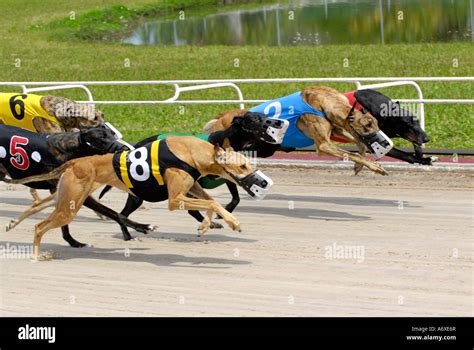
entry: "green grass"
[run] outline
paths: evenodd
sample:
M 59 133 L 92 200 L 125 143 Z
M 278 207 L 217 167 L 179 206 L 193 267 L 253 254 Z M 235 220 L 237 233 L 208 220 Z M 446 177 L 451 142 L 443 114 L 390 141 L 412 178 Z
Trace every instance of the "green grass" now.
M 59 32 L 46 24 L 58 23 L 75 10 L 77 19 L 84 13 L 86 18 L 103 6 L 124 5 L 131 8 L 144 8 L 151 5 L 156 11 L 164 2 L 145 0 L 84 0 L 72 6 L 68 0 L 46 1 L 35 0 L 23 1 L 4 0 L 0 5 L 0 81 L 37 81 L 215 79 L 296 77 L 413 76 L 472 76 L 474 71 L 474 47 L 472 43 L 432 44 L 302 47 L 232 47 L 220 46 L 198 47 L 163 47 L 135 46 L 79 40 L 59 40 L 55 35 Z M 198 133 L 204 124 L 217 113 L 233 106 L 218 106 L 186 105 L 182 115 L 178 106 L 135 106 L 101 106 L 109 120 L 121 130 L 129 141 L 135 141 L 155 133 L 178 132 Z M 473 133 L 474 107 L 466 105 L 427 105 L 425 109 L 427 130 L 431 137 L 430 147 L 474 148 Z M 172 88 L 147 86 L 101 86 L 92 88 L 96 100 L 137 100 L 166 99 L 172 95 Z M 425 98 L 472 98 L 474 91 L 473 83 L 422 83 Z M 253 99 L 276 98 L 300 89 L 309 84 L 242 84 L 245 98 Z M 186 99 L 230 99 L 236 96 L 229 88 L 190 93 L 181 96 Z M 406 87 L 383 90 L 390 96 L 409 98 L 417 97 L 413 89 Z M 84 94 L 77 91 L 54 92 L 76 99 L 84 99 Z M 353 89 L 352 84 L 326 84 L 343 91 Z M 17 69 L 14 65 L 16 58 L 21 59 L 21 67 Z M 342 67 L 344 58 L 349 58 L 349 68 Z M 458 58 L 459 68 L 454 68 L 451 61 Z M 240 67 L 234 67 L 234 58 L 240 59 Z M 131 67 L 123 65 L 126 59 L 130 59 Z M 12 88 L 0 87 L 2 92 Z

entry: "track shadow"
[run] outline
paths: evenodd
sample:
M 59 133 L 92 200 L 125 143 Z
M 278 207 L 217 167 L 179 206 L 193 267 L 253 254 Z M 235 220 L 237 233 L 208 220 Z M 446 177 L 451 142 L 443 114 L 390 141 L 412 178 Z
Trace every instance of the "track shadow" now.
M 206 242 L 228 242 L 251 243 L 257 242 L 257 240 L 237 237 L 233 236 L 228 236 L 223 232 L 232 232 L 224 229 L 214 229 L 207 232 L 203 237 L 199 237 L 196 233 L 191 232 L 187 233 L 176 233 L 156 232 L 152 232 L 146 235 L 130 230 L 131 235 L 135 238 L 139 238 L 141 240 L 145 242 L 147 238 L 183 243 Z M 116 231 L 112 232 L 105 232 L 103 233 L 115 234 L 112 236 L 122 240 L 123 238 L 122 234 Z M 224 233 L 221 234 L 217 233 L 220 231 Z
M 33 202 L 33 198 L 21 198 L 7 197 L 1 196 L 0 199 L 0 204 L 16 205 L 23 206 L 31 206 Z
M 75 222 L 90 222 L 94 221 L 101 222 L 113 222 L 112 220 L 108 221 L 105 221 L 99 218 L 100 217 L 93 218 L 77 215 L 71 223 L 72 226 Z M 0 210 L 0 216 L 10 218 L 12 219 L 17 218 L 23 213 L 23 211 L 7 210 Z M 49 212 L 39 212 L 29 217 L 28 219 L 34 219 L 40 221 L 45 219 L 49 216 Z M 47 210 L 49 209 L 44 209 Z
M 271 200 L 292 201 L 296 202 L 300 201 L 318 203 L 326 203 L 340 205 L 367 206 L 375 206 L 398 207 L 399 203 L 399 200 L 389 200 L 369 198 L 353 197 L 329 197 L 306 195 L 298 195 L 276 194 L 269 194 L 264 198 Z M 412 206 L 407 202 L 404 201 L 403 206 L 407 207 L 417 208 L 421 206 Z
M 139 252 L 149 250 L 151 248 L 127 248 L 126 246 L 122 249 L 99 248 L 93 247 L 77 248 L 73 248 L 61 245 L 45 243 L 41 245 L 42 251 L 51 251 L 58 255 L 54 260 L 66 261 L 70 260 L 72 261 L 82 259 L 94 259 L 106 261 L 134 262 L 139 263 L 147 263 L 159 266 L 165 266 L 185 268 L 212 269 L 228 269 L 232 267 L 228 265 L 248 265 L 252 262 L 243 260 L 206 257 L 193 257 L 176 254 L 143 254 Z M 24 245 L 25 243 L 10 242 L 10 245 Z M 228 266 L 206 266 L 208 265 L 226 265 Z
M 294 218 L 322 220 L 337 221 L 362 221 L 371 220 L 371 218 L 367 216 L 354 215 L 349 213 L 343 212 L 309 208 L 296 208 L 292 209 L 277 207 L 262 207 L 241 205 L 236 208 L 235 213 L 239 213 L 242 212 L 265 215 L 270 214 L 284 216 Z

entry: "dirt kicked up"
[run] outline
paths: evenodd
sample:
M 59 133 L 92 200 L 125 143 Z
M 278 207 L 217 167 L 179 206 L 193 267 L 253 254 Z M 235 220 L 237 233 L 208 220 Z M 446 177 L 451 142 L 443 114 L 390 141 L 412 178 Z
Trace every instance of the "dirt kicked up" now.
M 160 225 L 159 231 L 146 236 L 136 233 L 137 241 L 122 242 L 119 227 L 111 221 L 102 221 L 85 207 L 71 225 L 72 234 L 76 239 L 93 245 L 82 249 L 69 248 L 57 230 L 45 235 L 42 249 L 58 253 L 55 261 L 35 263 L 18 254 L 22 247 L 31 247 L 33 227 L 46 213 L 39 214 L 8 233 L 3 229 L 9 220 L 17 216 L 32 201 L 25 187 L 8 188 L 0 183 L 0 316 L 400 316 L 472 316 L 473 190 L 473 173 L 423 173 L 391 172 L 391 176 L 383 177 L 366 173 L 355 178 L 348 170 L 282 169 L 263 169 L 276 181 L 271 193 L 262 203 L 244 198 L 235 213 L 242 224 L 242 234 L 227 229 L 210 231 L 204 238 L 197 238 L 197 223 L 185 212 L 168 212 L 166 203 L 148 204 L 132 216 L 142 222 Z M 125 201 L 126 194 L 114 191 L 105 198 L 104 203 L 118 210 Z M 223 186 L 210 192 L 223 204 L 230 199 Z

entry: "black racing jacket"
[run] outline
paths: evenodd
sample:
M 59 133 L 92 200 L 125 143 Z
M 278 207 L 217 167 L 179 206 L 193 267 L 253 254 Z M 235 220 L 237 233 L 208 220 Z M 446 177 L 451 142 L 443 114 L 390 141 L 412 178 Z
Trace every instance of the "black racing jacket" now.
M 196 182 L 201 175 L 198 170 L 188 164 L 184 161 L 180 159 L 170 151 L 165 139 L 151 142 L 143 146 L 132 151 L 123 151 L 115 153 L 113 159 L 113 166 L 116 173 L 119 178 L 130 190 L 133 194 L 142 199 L 149 202 L 160 202 L 168 199 L 168 192 L 164 177 L 165 171 L 170 168 L 176 168 L 187 172 Z
M 40 134 L 16 127 L 0 124 L 0 162 L 12 179 L 20 179 L 31 176 L 47 173 L 63 164 L 49 151 L 48 144 L 48 135 Z M 27 186 L 40 189 L 50 189 L 55 187 L 44 183 L 31 183 Z

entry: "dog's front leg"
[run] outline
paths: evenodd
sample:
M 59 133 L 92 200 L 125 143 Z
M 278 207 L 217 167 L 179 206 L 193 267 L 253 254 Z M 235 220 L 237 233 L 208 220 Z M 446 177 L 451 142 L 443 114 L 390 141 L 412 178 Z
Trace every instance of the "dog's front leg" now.
M 322 142 L 324 143 L 318 144 L 318 148 L 321 152 L 341 158 L 350 160 L 362 166 L 367 166 L 371 170 L 382 175 L 388 175 L 388 172 L 380 165 L 365 158 L 358 154 L 350 153 L 352 152 L 345 151 L 337 147 L 333 144 L 329 142 Z
M 359 151 L 359 155 L 363 158 L 366 159 L 365 157 L 367 149 L 365 145 L 360 141 L 356 139 L 354 139 L 354 143 L 355 143 Z M 355 175 L 359 175 L 358 174 L 362 169 L 363 168 L 363 164 L 355 162 L 354 167 L 354 171 Z
M 349 152 L 339 148 L 330 141 L 330 137 L 332 130 L 332 125 L 328 121 L 316 116 L 307 115 L 303 115 L 297 123 L 298 128 L 303 131 L 304 134 L 312 138 L 317 146 L 318 151 L 330 155 L 346 160 L 350 160 L 362 166 L 367 166 L 370 170 L 383 175 L 388 175 L 388 174 L 383 167 L 376 163 L 368 160 L 360 155 Z
M 241 231 L 240 224 L 235 217 L 209 196 L 199 185 L 195 183 L 193 178 L 188 174 L 182 170 L 170 168 L 166 170 L 165 177 L 168 190 L 169 199 L 168 202 L 169 210 L 207 210 L 207 215 L 200 227 L 200 231 L 206 232 L 209 227 L 210 229 L 210 215 L 216 212 L 221 216 L 231 229 Z M 192 198 L 185 196 L 188 192 L 199 197 L 204 197 L 207 199 L 200 199 Z

